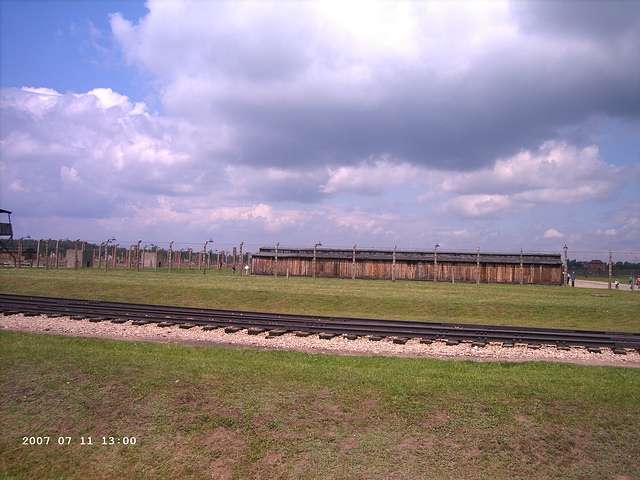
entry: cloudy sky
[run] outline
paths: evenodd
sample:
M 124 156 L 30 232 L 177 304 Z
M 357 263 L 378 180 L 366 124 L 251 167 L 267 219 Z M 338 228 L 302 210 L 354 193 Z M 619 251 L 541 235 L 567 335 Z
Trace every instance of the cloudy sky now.
M 121 245 L 138 242 L 196 246 L 211 238 L 220 250 L 243 242 L 252 251 L 263 245 L 311 246 L 320 240 L 324 246 L 432 249 L 437 242 L 442 250 L 542 251 L 560 253 L 566 243 L 572 257 L 595 257 L 612 248 L 620 260 L 639 261 L 640 242 L 640 2 L 492 2 L 254 1 L 1 1 L 0 208 L 11 210 L 16 236 L 84 239 L 99 242 L 114 236 Z

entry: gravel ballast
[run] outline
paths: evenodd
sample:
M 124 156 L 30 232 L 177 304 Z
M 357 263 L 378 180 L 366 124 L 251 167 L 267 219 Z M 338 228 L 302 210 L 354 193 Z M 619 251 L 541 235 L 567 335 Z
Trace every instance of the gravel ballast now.
M 73 320 L 68 317 L 53 318 L 45 316 L 26 317 L 21 314 L 0 316 L 0 329 L 33 333 L 105 338 L 132 341 L 149 341 L 173 344 L 303 351 L 301 352 L 349 355 L 369 355 L 458 359 L 480 361 L 549 361 L 596 365 L 620 366 L 640 368 L 640 354 L 636 350 L 626 349 L 626 354 L 614 353 L 611 349 L 602 348 L 600 353 L 592 353 L 582 347 L 574 347 L 568 350 L 561 350 L 553 346 L 544 346 L 535 349 L 517 343 L 511 348 L 503 348 L 501 344 L 490 343 L 485 346 L 476 346 L 471 343 L 461 343 L 457 345 L 447 345 L 445 341 L 435 341 L 430 344 L 423 344 L 417 339 L 410 339 L 404 344 L 394 342 L 394 338 L 384 338 L 379 341 L 372 341 L 367 337 L 360 337 L 354 340 L 339 336 L 329 339 L 322 339 L 316 334 L 304 337 L 289 333 L 278 336 L 271 336 L 266 332 L 249 332 L 245 329 L 232 333 L 226 333 L 224 327 L 206 331 L 199 327 L 184 329 L 176 325 L 160 328 L 157 324 L 133 325 L 131 321 L 116 324 L 110 321 L 92 322 L 88 320 Z

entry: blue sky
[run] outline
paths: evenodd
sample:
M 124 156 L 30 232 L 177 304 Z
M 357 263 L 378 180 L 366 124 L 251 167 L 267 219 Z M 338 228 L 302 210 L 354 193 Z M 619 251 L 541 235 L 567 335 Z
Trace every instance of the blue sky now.
M 11 210 L 16 236 L 88 239 L 99 242 L 114 236 L 124 245 L 142 240 L 163 246 L 171 241 L 196 248 L 211 237 L 219 250 L 244 242 L 249 251 L 265 245 L 311 246 L 320 240 L 325 246 L 430 249 L 438 242 L 444 250 L 527 251 L 561 252 L 567 244 L 571 258 L 604 258 L 611 248 L 619 260 L 637 261 L 640 254 L 640 11 L 639 2 L 374 2 L 354 1 L 298 2 L 152 1 L 146 2 L 0 1 L 0 86 L 3 92 L 0 107 L 0 208 Z

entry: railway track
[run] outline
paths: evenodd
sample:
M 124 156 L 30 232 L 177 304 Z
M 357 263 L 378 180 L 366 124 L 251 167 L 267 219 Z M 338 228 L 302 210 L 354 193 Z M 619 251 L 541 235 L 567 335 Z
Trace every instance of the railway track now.
M 442 339 L 453 345 L 457 342 L 471 342 L 480 347 L 489 343 L 502 343 L 504 347 L 519 344 L 526 344 L 532 347 L 544 345 L 554 345 L 561 349 L 567 349 L 573 346 L 586 347 L 595 352 L 604 347 L 610 348 L 617 353 L 624 354 L 629 349 L 640 351 L 640 333 L 538 328 L 452 323 L 410 321 L 268 313 L 129 303 L 6 294 L 0 294 L 0 311 L 6 315 L 20 313 L 27 315 L 67 316 L 73 319 L 88 319 L 95 322 L 103 321 L 122 322 L 131 321 L 137 325 L 154 323 L 161 327 L 177 325 L 183 328 L 201 327 L 206 330 L 222 328 L 229 332 L 245 328 L 250 333 L 268 332 L 268 336 L 277 336 L 290 332 L 300 335 L 318 334 L 327 339 L 340 334 L 352 339 L 366 335 L 371 341 L 391 337 L 395 343 L 403 343 L 415 337 L 426 343 Z

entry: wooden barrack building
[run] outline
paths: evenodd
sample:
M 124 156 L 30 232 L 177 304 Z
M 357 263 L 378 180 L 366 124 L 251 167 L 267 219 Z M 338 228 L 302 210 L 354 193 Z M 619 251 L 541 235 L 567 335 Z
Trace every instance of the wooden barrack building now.
M 433 251 L 355 249 L 339 249 L 317 248 L 300 249 L 269 247 L 262 247 L 259 252 L 252 254 L 252 274 L 257 275 L 280 275 L 366 279 L 412 280 L 477 283 L 512 283 L 558 285 L 563 285 L 563 266 L 560 254 L 522 253 L 464 253 Z

